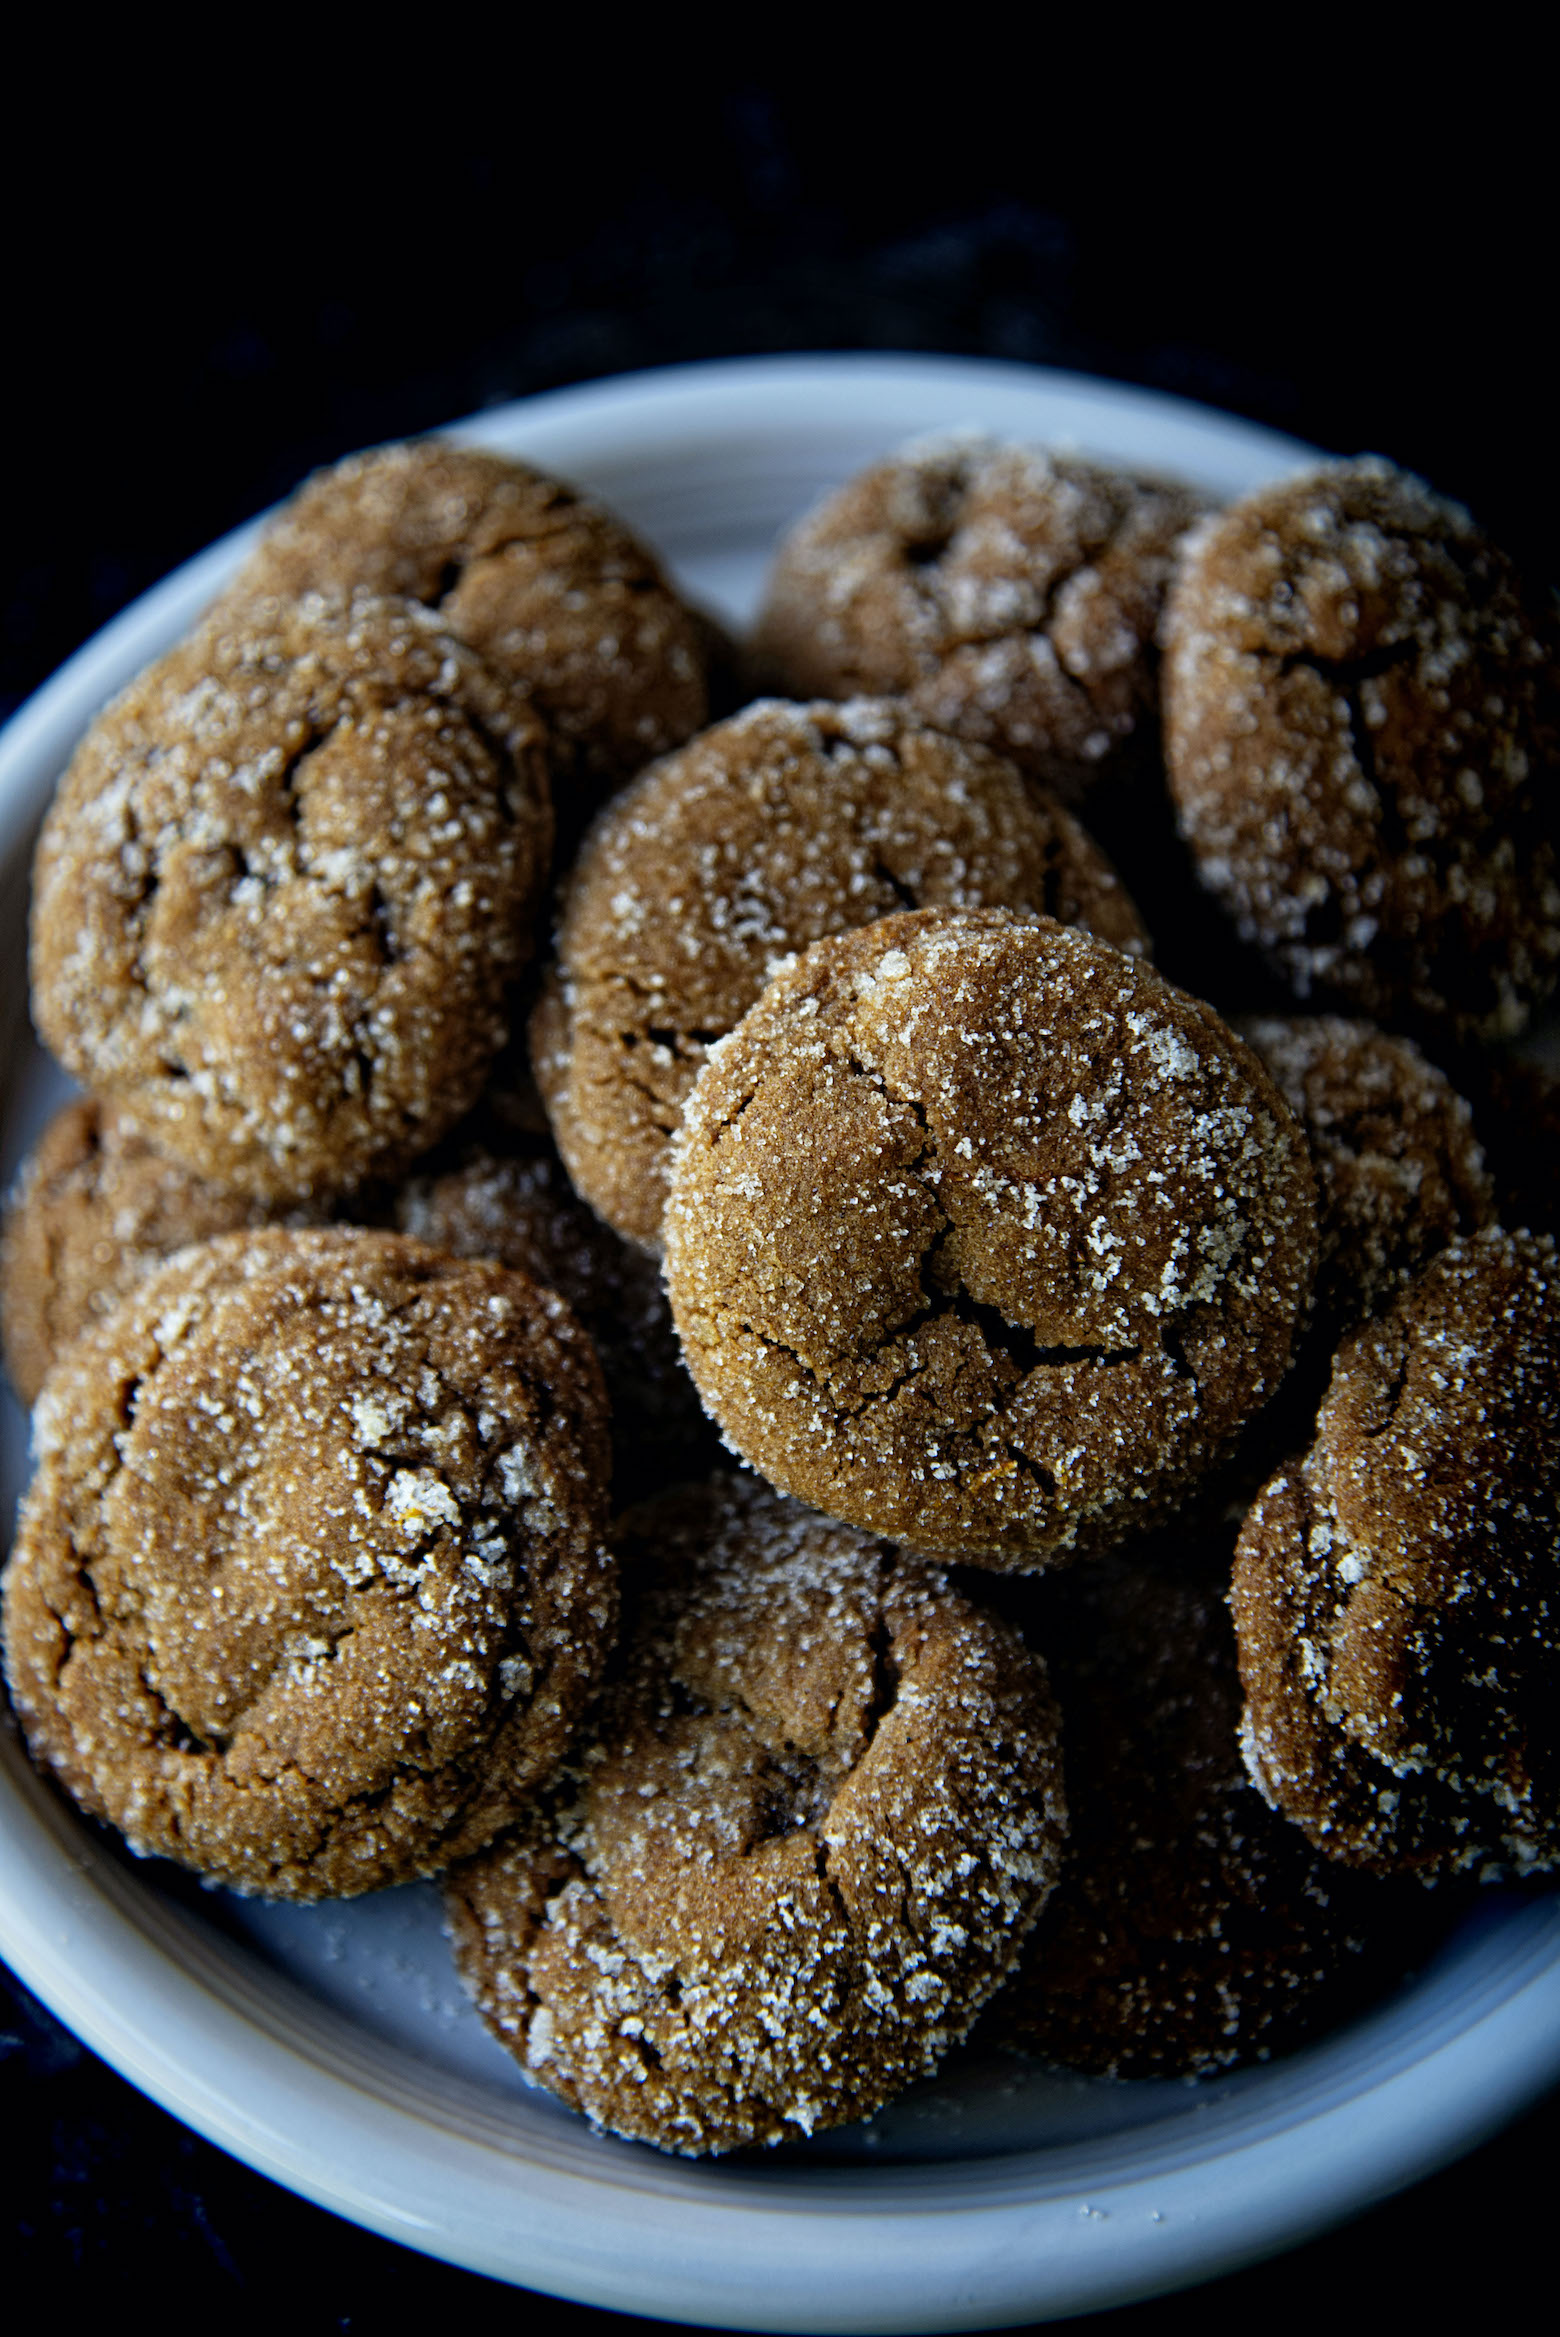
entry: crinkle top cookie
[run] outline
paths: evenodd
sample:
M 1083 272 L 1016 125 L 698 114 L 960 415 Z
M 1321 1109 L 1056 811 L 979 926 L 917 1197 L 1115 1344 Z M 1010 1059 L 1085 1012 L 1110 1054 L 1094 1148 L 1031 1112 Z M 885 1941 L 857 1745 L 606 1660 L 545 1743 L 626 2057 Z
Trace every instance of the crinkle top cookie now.
M 897 705 L 860 699 L 839 706 L 761 701 L 657 765 L 602 813 L 562 901 L 556 969 L 532 1021 L 533 1060 L 561 1151 L 578 1189 L 621 1234 L 653 1248 L 658 1241 L 670 1150 L 685 1098 L 712 1044 L 735 1026 L 785 956 L 819 938 L 906 908 L 1008 906 L 1045 911 L 1139 955 L 1148 943 L 1139 918 L 1105 857 L 1068 813 L 1030 791 L 1008 762 L 933 730 Z
M 708 718 L 709 629 L 676 595 L 651 552 L 602 506 L 529 466 L 483 449 L 426 439 L 365 451 L 313 476 L 276 520 L 223 598 L 223 607 L 311 592 L 391 594 L 435 608 L 441 625 L 527 692 L 548 728 L 554 763 L 576 788 L 612 786 L 691 734 Z
M 799 523 L 781 545 L 758 626 L 757 647 L 796 695 L 900 694 L 937 726 L 1002 752 L 1071 801 L 1154 722 L 1157 705 L 1156 628 L 1180 539 L 1206 503 L 1189 488 L 971 434 L 913 444 L 851 480 Z
M 706 1066 L 687 1108 L 665 1223 L 667 1284 L 687 1363 L 729 1443 L 776 1484 L 828 1512 L 928 1551 L 1022 1570 L 1104 1547 L 1176 1500 L 1282 1378 L 1311 1285 L 1316 1251 L 1314 1191 L 1304 1140 L 1260 1062 L 1211 1009 L 1089 935 L 1008 911 L 903 914 L 816 945 L 784 970 Z
M 458 1963 L 489 2025 L 532 2075 L 602 2126 L 686 2155 L 777 2142 L 868 2115 L 961 2039 L 1013 1959 L 1054 1878 L 1065 1819 L 1053 1708 L 1042 1669 L 1009 1626 L 969 1604 L 932 1567 L 744 1480 L 717 1479 L 631 1511 L 617 1534 L 628 1586 L 646 1585 L 623 1660 L 577 1763 L 578 1783 L 450 1877 L 446 1895 Z
M 1527 600 L 1512 568 L 1460 508 L 1377 459 L 1331 466 L 1253 493 L 1205 524 L 1189 545 L 1166 611 L 1165 735 L 1172 794 L 1201 877 L 1300 997 L 1330 995 L 1377 1020 L 1449 1026 L 1469 1038 L 1512 1036 L 1560 972 L 1560 712 L 1554 623 Z
M 383 1233 L 278 1230 L 229 1236 L 181 1253 L 144 1280 L 108 1321 L 84 1334 L 51 1378 L 35 1417 L 38 1461 L 5 1580 L 6 1677 L 32 1752 L 85 1809 L 116 1824 L 139 1852 L 164 1854 L 240 1891 L 302 1900 L 356 1893 L 430 1872 L 488 1840 L 556 1764 L 601 1668 L 615 1618 L 615 1573 L 605 1548 L 606 1408 L 593 1353 L 562 1301 L 518 1276 Z
M 1446 1243 L 1495 1222 L 1494 1193 L 1467 1103 L 1411 1041 L 1390 1036 L 1366 1021 L 1322 1016 L 1254 1018 L 1237 1026 L 1269 1069 L 1309 1140 L 1318 1187 L 1320 1253 L 1316 1289 L 1318 1325 L 1334 1342 L 1380 1308 Z
M 1549 1238 L 1494 1229 L 1444 1249 L 1389 1310 L 1341 1348 L 1311 1448 L 1271 1479 L 1242 1527 L 1232 1590 L 1246 1700 L 1244 1747 L 1250 1773 L 1265 1795 L 1333 1858 L 1379 1871 L 1519 1873 L 1560 1864 L 1560 1277 Z
M 468 1109 L 505 1034 L 505 986 L 532 948 L 534 914 L 552 835 L 541 730 L 525 699 L 411 603 L 308 600 L 248 627 L 214 620 L 134 681 L 92 728 L 63 779 L 37 848 L 32 925 L 33 1010 L 44 1041 L 88 1087 L 126 1105 L 153 1142 L 201 1175 L 272 1201 L 333 1194 L 407 1165 Z

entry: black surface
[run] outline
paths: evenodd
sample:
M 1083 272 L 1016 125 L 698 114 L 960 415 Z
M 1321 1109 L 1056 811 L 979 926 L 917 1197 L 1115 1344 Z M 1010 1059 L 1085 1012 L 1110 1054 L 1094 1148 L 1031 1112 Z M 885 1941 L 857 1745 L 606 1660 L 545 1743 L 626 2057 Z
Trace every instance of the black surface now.
M 1408 68 L 1393 46 L 1325 47 L 1315 24 L 1282 22 L 1283 60 L 1228 86 L 1229 42 L 1205 58 L 1173 34 L 1133 61 L 1115 24 L 1095 56 L 950 23 L 853 76 L 811 53 L 751 71 L 686 55 L 667 30 L 638 42 L 601 19 L 568 56 L 537 48 L 476 53 L 437 23 L 372 54 L 325 56 L 311 28 L 232 21 L 233 62 L 182 54 L 64 27 L 46 68 L 14 79 L 6 157 L 9 466 L 0 585 L 0 713 L 145 586 L 325 459 L 513 396 L 654 364 L 784 350 L 868 348 L 970 353 L 1077 368 L 1194 397 L 1342 451 L 1385 451 L 1471 503 L 1517 552 L 1553 571 L 1556 515 L 1551 359 L 1554 211 L 1537 116 L 1548 86 L 1531 59 L 1478 46 Z M 159 2309 L 356 2331 L 541 2311 L 523 2298 L 360 2233 L 251 2174 L 153 2109 L 14 1990 L 0 2038 L 0 2124 L 9 2168 L 0 2233 L 7 2270 L 82 2308 L 150 2297 Z M 1458 2166 L 1290 2257 L 1182 2297 L 1102 2316 L 1095 2326 L 1222 2329 L 1283 2315 L 1485 2316 L 1496 2297 L 1550 2277 L 1549 2213 L 1560 2098 Z M 563 2325 L 628 2324 L 561 2306 Z

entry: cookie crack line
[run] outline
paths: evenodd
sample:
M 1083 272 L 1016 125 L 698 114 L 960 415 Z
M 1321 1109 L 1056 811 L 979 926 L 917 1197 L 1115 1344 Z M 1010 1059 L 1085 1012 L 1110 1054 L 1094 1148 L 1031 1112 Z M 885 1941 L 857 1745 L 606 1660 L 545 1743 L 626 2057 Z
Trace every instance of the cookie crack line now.
M 901 881 L 880 856 L 874 859 L 872 874 L 876 880 L 893 895 L 902 910 L 909 911 L 917 910 L 922 904 L 914 892 Z
M 646 1024 L 642 1031 L 619 1031 L 617 1036 L 621 1044 L 631 1049 L 645 1043 L 664 1048 L 675 1056 L 693 1047 L 708 1048 L 728 1034 L 723 1030 L 694 1026 L 681 1030 L 671 1025 Z
M 1412 661 L 1417 652 L 1417 643 L 1410 637 L 1384 644 L 1355 658 L 1331 658 L 1309 648 L 1279 653 L 1269 648 L 1257 654 L 1276 659 L 1277 672 L 1282 676 L 1298 669 L 1308 670 L 1330 683 L 1342 694 Z
M 1395 1426 L 1404 1397 L 1410 1373 L 1410 1358 L 1408 1343 L 1403 1341 L 1396 1361 L 1391 1382 L 1385 1392 L 1385 1414 L 1379 1426 L 1365 1430 L 1366 1439 L 1373 1443 L 1389 1433 Z

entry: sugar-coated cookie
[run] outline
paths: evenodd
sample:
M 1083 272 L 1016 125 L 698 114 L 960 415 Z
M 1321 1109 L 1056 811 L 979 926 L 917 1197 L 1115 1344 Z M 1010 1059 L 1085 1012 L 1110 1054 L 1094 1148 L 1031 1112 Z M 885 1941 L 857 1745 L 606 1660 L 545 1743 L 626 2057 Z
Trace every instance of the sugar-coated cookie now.
M 1204 525 L 1189 544 L 1165 613 L 1165 746 L 1178 817 L 1203 881 L 1301 998 L 1329 998 L 1382 1022 L 1424 1024 L 1477 1040 L 1514 1035 L 1560 974 L 1560 684 L 1555 625 L 1463 509 L 1375 459 L 1336 464 L 1256 491 Z
M 1304 1140 L 1265 1069 L 1213 1011 L 1091 935 L 1009 912 L 926 910 L 818 943 L 782 972 L 707 1064 L 687 1106 L 665 1222 L 667 1286 L 688 1365 L 730 1445 L 779 1486 L 825 1511 L 930 1552 L 1023 1570 L 1105 1548 L 1179 1499 L 1283 1378 L 1310 1291 L 1316 1252 L 1314 1188 Z
M 1232 1595 L 1246 1703 L 1242 1740 L 1250 1773 L 1267 1798 L 1334 1859 L 1382 1872 L 1519 1874 L 1560 1864 L 1560 1287 L 1551 1239 L 1493 1229 L 1443 1250 L 1388 1311 L 1341 1348 L 1310 1450 L 1281 1469 L 1263 1490 L 1240 1532 Z
M 1012 1961 L 1054 1878 L 1065 1819 L 1052 1704 L 1041 1667 L 1009 1626 L 969 1604 L 927 1563 L 810 1513 L 749 1480 L 717 1479 L 631 1511 L 618 1536 L 630 1600 L 641 1583 L 636 1622 L 568 1788 L 448 1879 L 447 1902 L 458 1964 L 490 2027 L 533 2077 L 610 2130 L 689 2155 L 773 2143 L 868 2115 L 962 2038 Z
M 35 1020 L 48 1046 L 88 1088 L 131 1109 L 149 1139 L 200 1175 L 270 1201 L 329 1196 L 404 1167 L 469 1109 L 506 1034 L 506 985 L 529 954 L 552 830 L 541 728 L 527 701 L 413 603 L 312 598 L 248 624 L 217 619 L 155 663 L 98 719 L 72 762 L 46 821 L 35 862 L 31 963 Z
M 657 1246 L 670 1154 L 683 1103 L 711 1046 L 735 1026 L 788 953 L 898 910 L 934 905 L 1039 909 L 1138 955 L 1148 936 L 1108 861 L 1070 814 L 1028 787 L 1008 762 L 932 729 L 900 707 L 879 700 L 801 705 L 763 700 L 658 764 L 608 806 L 589 838 L 562 900 L 556 965 L 532 1022 L 533 1061 L 560 1148 L 578 1189 L 622 1235 Z
M 182 1253 L 141 1281 L 109 1320 L 83 1334 L 52 1376 L 35 1417 L 38 1460 L 5 1579 L 5 1672 L 32 1754 L 87 1811 L 115 1823 L 138 1852 L 163 1854 L 239 1891 L 301 1899 L 348 1895 L 433 1871 L 507 1824 L 558 1760 L 601 1667 L 615 1619 L 615 1574 L 605 1546 L 606 1403 L 593 1353 L 563 1302 L 514 1273 L 450 1258 L 398 1236 L 346 1229 L 230 1235 Z

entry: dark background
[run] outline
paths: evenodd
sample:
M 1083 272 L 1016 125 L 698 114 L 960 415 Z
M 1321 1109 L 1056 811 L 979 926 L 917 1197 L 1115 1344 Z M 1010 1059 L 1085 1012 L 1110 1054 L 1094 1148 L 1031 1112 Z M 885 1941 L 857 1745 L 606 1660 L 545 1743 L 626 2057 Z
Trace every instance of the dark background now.
M 848 72 L 833 51 L 840 27 L 788 22 L 786 62 L 699 53 L 676 28 L 592 23 L 588 55 L 533 41 L 478 53 L 432 23 L 357 56 L 327 52 L 307 25 L 227 23 L 229 62 L 98 37 L 15 81 L 3 172 L 8 357 L 0 381 L 10 456 L 0 557 L 0 714 L 141 589 L 326 460 L 520 394 L 666 363 L 766 352 L 864 348 L 978 354 L 1076 369 L 1190 396 L 1343 452 L 1384 451 L 1471 504 L 1500 539 L 1552 577 L 1556 531 L 1552 356 L 1555 218 L 1534 60 L 1464 32 L 1456 54 L 1404 56 L 1336 20 L 1275 21 L 1267 63 L 1114 24 L 1095 52 L 945 22 Z M 161 2310 L 359 2330 L 530 2309 L 525 2299 L 377 2241 L 276 2190 L 152 2109 L 12 1986 L 0 2006 L 0 2132 L 11 2169 L 0 2226 L 6 2267 L 82 2305 L 147 2293 Z M 1480 2313 L 1524 2277 L 1547 2284 L 1560 2096 L 1459 2167 L 1292 2257 L 1182 2298 L 1102 2317 L 1100 2327 L 1225 2330 L 1276 2312 Z M 634 2324 L 563 2307 L 569 2326 Z

